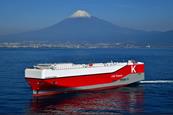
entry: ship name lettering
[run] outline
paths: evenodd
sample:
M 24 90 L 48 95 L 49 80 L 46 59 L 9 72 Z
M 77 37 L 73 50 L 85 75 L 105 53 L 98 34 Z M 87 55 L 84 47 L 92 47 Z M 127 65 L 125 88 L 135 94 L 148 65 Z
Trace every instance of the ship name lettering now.
M 123 76 L 124 75 L 116 75 L 117 78 L 119 78 Z

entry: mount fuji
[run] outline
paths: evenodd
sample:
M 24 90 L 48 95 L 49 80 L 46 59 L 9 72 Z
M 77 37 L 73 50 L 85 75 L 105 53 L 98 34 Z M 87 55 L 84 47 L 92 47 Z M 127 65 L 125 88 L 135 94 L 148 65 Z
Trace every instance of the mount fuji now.
M 93 16 L 92 16 L 87 12 L 83 10 L 78 10 L 69 17 L 65 19 L 60 22 L 49 27 L 34 31 L 27 32 L 9 35 L 4 36 L 0 36 L 0 41 L 45 41 L 54 43 L 55 42 L 64 42 L 68 41 L 73 42 L 103 42 L 101 43 L 108 42 L 132 42 L 141 43 L 145 42 L 150 43 L 173 43 L 173 31 L 165 32 L 161 32 L 157 31 L 153 32 L 149 32 L 140 30 L 131 29 L 119 26 Z

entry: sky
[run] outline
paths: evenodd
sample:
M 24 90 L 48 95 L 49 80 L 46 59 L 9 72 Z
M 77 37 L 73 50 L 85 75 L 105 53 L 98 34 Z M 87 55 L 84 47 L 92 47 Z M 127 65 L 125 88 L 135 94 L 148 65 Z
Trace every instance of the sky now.
M 2 35 L 14 33 L 18 33 L 27 31 L 36 30 L 50 26 L 57 23 L 70 16 L 77 10 L 83 10 L 87 11 L 90 15 L 98 17 L 98 18 L 106 20 L 114 24 L 124 27 L 149 31 L 166 31 L 173 30 L 173 0 L 0 0 L 0 35 Z

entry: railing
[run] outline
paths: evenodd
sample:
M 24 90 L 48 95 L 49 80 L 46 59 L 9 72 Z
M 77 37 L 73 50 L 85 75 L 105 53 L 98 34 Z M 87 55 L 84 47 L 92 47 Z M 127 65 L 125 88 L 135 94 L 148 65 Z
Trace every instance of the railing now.
M 36 69 L 47 69 L 58 70 L 73 69 L 88 68 L 104 67 L 108 67 L 116 65 L 120 65 L 126 63 L 127 65 L 127 62 L 118 62 L 120 63 L 116 62 L 113 62 L 109 63 L 99 63 L 99 66 L 98 63 L 85 64 L 77 65 L 79 64 L 74 64 L 71 66 L 61 67 L 61 66 L 57 64 L 52 64 L 51 66 L 51 64 L 47 66 L 43 65 L 45 66 L 41 66 L 39 65 L 33 67 Z

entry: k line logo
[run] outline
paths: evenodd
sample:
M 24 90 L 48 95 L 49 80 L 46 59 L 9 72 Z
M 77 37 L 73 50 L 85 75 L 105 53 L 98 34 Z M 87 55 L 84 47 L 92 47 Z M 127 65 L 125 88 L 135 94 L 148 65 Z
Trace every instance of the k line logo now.
M 131 73 L 136 73 L 136 69 L 135 71 L 136 65 L 131 65 Z

